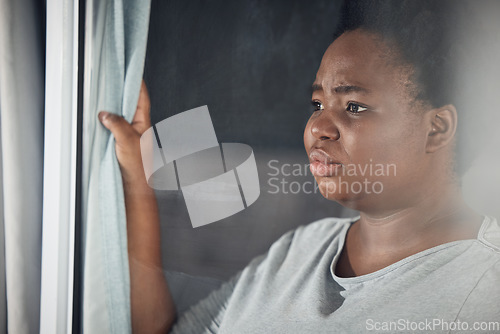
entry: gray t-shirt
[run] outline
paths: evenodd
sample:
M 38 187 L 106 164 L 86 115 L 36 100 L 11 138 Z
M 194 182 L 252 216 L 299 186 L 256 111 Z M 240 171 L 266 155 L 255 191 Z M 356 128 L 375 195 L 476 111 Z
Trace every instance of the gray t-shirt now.
M 252 260 L 249 265 L 221 287 L 180 316 L 171 333 L 274 333 L 430 333 L 473 333 L 500 333 L 500 226 L 494 218 L 485 217 L 477 238 L 446 243 L 420 252 L 370 274 L 349 278 L 337 277 L 334 272 L 349 226 L 360 217 L 347 219 L 327 218 L 298 228 L 285 234 L 273 244 L 267 253 Z

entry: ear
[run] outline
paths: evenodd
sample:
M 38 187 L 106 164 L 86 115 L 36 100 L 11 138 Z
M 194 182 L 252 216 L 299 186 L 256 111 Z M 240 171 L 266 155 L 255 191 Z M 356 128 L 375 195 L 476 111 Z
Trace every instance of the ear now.
M 454 140 L 456 131 L 458 118 L 456 109 L 453 105 L 449 104 L 439 108 L 431 110 L 430 113 L 429 130 L 427 139 L 426 152 L 431 153 L 435 152 L 446 146 L 451 144 Z

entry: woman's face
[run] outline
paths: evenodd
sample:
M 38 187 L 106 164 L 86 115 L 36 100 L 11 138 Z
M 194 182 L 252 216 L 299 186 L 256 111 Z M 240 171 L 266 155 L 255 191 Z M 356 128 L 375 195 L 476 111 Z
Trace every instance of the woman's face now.
M 332 43 L 324 55 L 313 85 L 312 99 L 314 111 L 305 128 L 304 143 L 311 162 L 311 170 L 323 195 L 353 209 L 364 211 L 377 207 L 390 209 L 391 206 L 409 205 L 408 201 L 415 200 L 417 194 L 425 183 L 430 165 L 425 149 L 428 132 L 428 127 L 424 116 L 426 108 L 415 100 L 415 87 L 410 79 L 411 68 L 395 61 L 395 53 L 375 35 L 361 30 L 356 30 L 343 34 Z

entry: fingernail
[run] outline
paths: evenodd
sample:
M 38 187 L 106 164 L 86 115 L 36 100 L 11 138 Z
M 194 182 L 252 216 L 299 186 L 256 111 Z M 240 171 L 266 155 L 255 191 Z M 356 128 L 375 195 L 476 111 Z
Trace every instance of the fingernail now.
M 109 112 L 103 111 L 101 111 L 100 113 L 99 111 L 98 118 L 100 121 L 102 123 L 106 122 L 108 115 L 109 117 Z

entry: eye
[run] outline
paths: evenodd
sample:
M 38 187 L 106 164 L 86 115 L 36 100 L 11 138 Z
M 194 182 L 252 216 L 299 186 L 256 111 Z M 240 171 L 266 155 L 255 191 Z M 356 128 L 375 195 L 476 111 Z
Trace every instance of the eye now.
M 313 105 L 313 110 L 314 112 L 322 110 L 324 110 L 324 108 L 321 102 L 317 100 L 313 100 L 312 102 L 311 100 L 312 107 Z
M 346 109 L 347 111 L 353 114 L 357 114 L 365 111 L 369 109 L 368 108 L 361 105 L 353 102 L 349 102 Z

